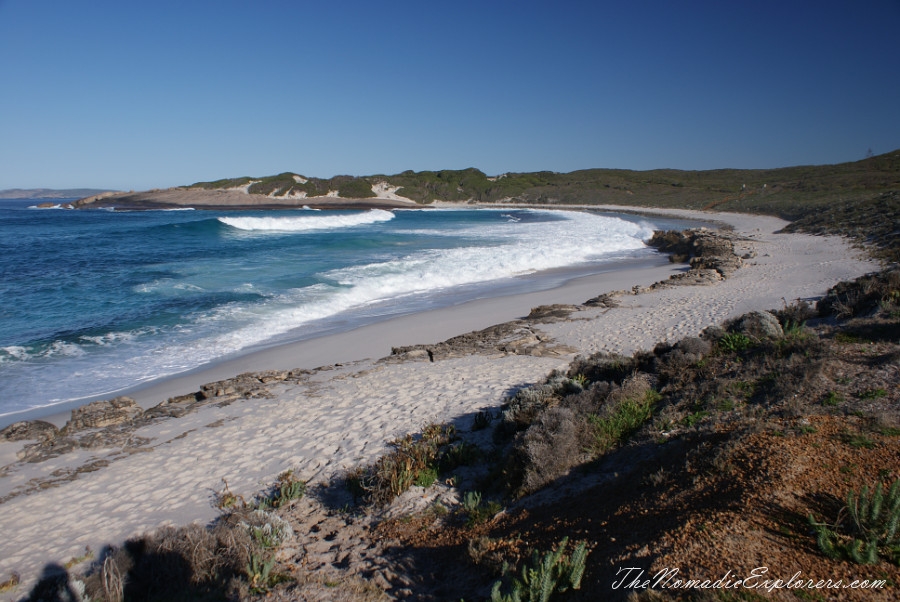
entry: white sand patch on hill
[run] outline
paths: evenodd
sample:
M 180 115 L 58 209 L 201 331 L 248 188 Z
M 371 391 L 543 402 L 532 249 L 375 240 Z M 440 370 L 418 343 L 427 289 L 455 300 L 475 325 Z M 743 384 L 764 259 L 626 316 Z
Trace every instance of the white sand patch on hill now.
M 240 192 L 244 194 L 249 194 L 249 188 L 254 184 L 259 182 L 260 180 L 252 180 L 245 185 L 234 187 L 226 188 L 223 190 L 229 191 L 233 191 Z
M 401 201 L 407 201 L 411 200 L 406 197 L 401 196 L 395 193 L 402 187 L 400 186 L 394 186 L 385 181 L 381 181 L 372 185 L 372 190 L 376 197 L 378 198 Z

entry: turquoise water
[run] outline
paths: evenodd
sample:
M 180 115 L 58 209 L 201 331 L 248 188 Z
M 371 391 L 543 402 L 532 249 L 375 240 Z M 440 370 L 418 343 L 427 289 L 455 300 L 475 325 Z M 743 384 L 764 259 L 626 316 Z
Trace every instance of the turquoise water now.
M 101 396 L 278 342 L 296 340 L 390 316 L 509 291 L 553 286 L 552 280 L 533 277 L 556 268 L 595 269 L 597 265 L 654 253 L 643 245 L 656 225 L 640 219 L 585 213 L 530 210 L 323 211 L 302 210 L 257 212 L 175 211 L 124 212 L 96 210 L 35 209 L 33 201 L 0 201 L 0 415 L 73 400 Z

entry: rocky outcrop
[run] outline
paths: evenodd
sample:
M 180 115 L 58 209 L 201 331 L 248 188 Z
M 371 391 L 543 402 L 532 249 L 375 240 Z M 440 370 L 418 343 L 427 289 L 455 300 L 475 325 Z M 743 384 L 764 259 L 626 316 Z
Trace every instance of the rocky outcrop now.
M 110 400 L 93 402 L 73 410 L 71 418 L 64 427 L 66 434 L 92 428 L 102 428 L 129 422 L 141 415 L 143 411 L 133 399 L 123 396 Z
M 711 284 L 730 276 L 742 266 L 742 258 L 735 253 L 733 237 L 725 233 L 700 228 L 681 231 L 655 231 L 648 245 L 670 254 L 670 261 L 677 263 L 689 263 L 691 269 L 686 272 L 673 275 L 668 280 L 653 286 L 656 287 L 670 285 L 698 285 Z
M 693 233 L 693 245 L 694 253 L 690 260 L 691 269 L 713 269 L 720 273 L 723 277 L 727 277 L 742 266 L 742 259 L 735 252 L 733 239 L 723 233 L 699 230 L 701 231 L 688 231 Z
M 508 354 L 542 356 L 562 355 L 575 351 L 567 347 L 557 345 L 537 329 L 532 328 L 522 319 L 493 326 L 483 330 L 470 332 L 432 345 L 415 345 L 392 348 L 391 355 L 380 361 L 431 361 L 476 355 Z M 559 310 L 557 306 L 549 306 L 551 314 Z
M 78 448 L 78 442 L 72 438 L 60 436 L 44 440 L 38 443 L 27 445 L 17 452 L 17 458 L 22 461 L 31 463 L 36 462 L 40 462 L 73 451 Z
M 54 425 L 48 422 L 39 420 L 23 421 L 14 423 L 5 428 L 0 431 L 0 440 L 4 440 L 12 442 L 27 440 L 43 440 L 50 439 L 58 435 L 59 429 Z
M 592 298 L 584 302 L 583 306 L 598 308 L 615 308 L 620 306 L 621 304 L 616 298 L 614 294 L 606 293 Z
M 568 319 L 571 314 L 582 309 L 580 306 L 567 304 L 555 304 L 553 305 L 542 305 L 532 309 L 526 319 L 529 321 L 549 323 Z
M 199 391 L 185 395 L 172 397 L 144 412 L 132 398 L 124 397 L 90 403 L 72 410 L 71 418 L 61 430 L 43 420 L 17 422 L 0 431 L 0 440 L 13 441 L 38 440 L 17 451 L 18 460 L 25 462 L 39 462 L 80 449 L 92 450 L 114 448 L 133 450 L 145 448 L 151 440 L 136 435 L 135 430 L 159 419 L 180 417 L 208 404 L 227 405 L 241 399 L 250 399 L 272 396 L 267 385 L 290 379 L 297 381 L 310 372 L 305 370 L 289 371 L 268 371 L 242 374 L 234 378 L 203 385 Z
M 714 269 L 693 269 L 670 276 L 668 280 L 656 283 L 649 288 L 662 288 L 673 285 L 707 285 L 714 284 L 724 279 L 723 275 L 718 271 Z

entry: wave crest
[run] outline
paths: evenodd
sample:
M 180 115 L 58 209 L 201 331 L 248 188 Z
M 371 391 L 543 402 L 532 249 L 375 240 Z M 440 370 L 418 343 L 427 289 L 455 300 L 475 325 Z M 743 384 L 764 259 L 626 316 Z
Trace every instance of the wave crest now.
M 380 209 L 373 209 L 364 213 L 358 213 L 346 215 L 307 216 L 301 217 L 219 217 L 218 221 L 234 228 L 245 231 L 299 232 L 345 228 L 389 221 L 394 218 L 394 213 Z

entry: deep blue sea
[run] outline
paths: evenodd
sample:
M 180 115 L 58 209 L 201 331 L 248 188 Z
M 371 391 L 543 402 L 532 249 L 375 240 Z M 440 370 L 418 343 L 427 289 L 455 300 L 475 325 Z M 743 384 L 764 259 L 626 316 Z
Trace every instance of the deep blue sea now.
M 278 342 L 302 339 L 389 316 L 491 295 L 554 286 L 552 279 L 533 276 L 571 268 L 589 273 L 601 264 L 654 253 L 642 244 L 660 222 L 592 213 L 533 210 L 447 209 L 400 211 L 131 211 L 36 209 L 37 200 L 0 200 L 0 415 L 74 400 L 102 396 Z

